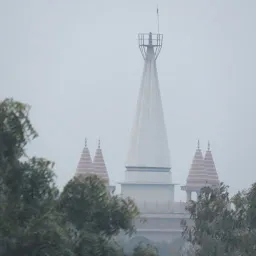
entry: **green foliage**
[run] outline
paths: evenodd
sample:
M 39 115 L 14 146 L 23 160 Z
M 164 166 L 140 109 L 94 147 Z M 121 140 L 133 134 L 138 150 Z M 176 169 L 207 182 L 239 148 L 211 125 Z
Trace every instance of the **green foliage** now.
M 117 252 L 121 249 L 114 243 L 112 238 L 118 234 L 122 230 L 130 234 L 134 232 L 133 219 L 139 214 L 136 205 L 129 199 L 124 199 L 118 196 L 114 196 L 109 194 L 103 181 L 96 176 L 81 177 L 72 179 L 65 187 L 59 199 L 58 207 L 59 213 L 64 213 L 63 222 L 68 223 L 73 231 L 73 243 L 75 246 L 75 250 L 78 255 L 88 255 L 85 253 L 90 253 L 90 255 L 100 255 L 96 252 L 101 249 L 102 252 L 108 250 L 111 255 L 113 255 L 114 251 Z
M 95 176 L 79 179 L 75 178 L 68 183 L 60 195 L 55 183 L 55 176 L 53 170 L 53 163 L 45 159 L 35 157 L 29 158 L 26 154 L 26 145 L 38 136 L 29 119 L 29 106 L 9 99 L 0 102 L 0 256 L 34 256 L 59 255 L 63 256 L 102 255 L 119 255 L 123 253 L 114 241 L 113 237 L 123 230 L 127 233 L 131 233 L 135 230 L 131 220 L 138 215 L 137 208 L 131 200 L 108 194 L 104 183 Z
M 6 99 L 0 103 L 0 155 L 1 165 L 4 160 L 9 159 L 14 160 L 19 158 L 25 155 L 25 146 L 32 140 L 38 136 L 30 121 L 29 116 L 30 106 L 13 100 L 14 99 Z
M 44 255 L 47 253 L 51 255 L 73 255 L 67 253 L 69 241 L 65 235 L 65 231 L 57 224 L 59 217 L 55 208 L 58 191 L 54 183 L 54 174 L 52 170 L 52 163 L 44 159 L 36 158 L 27 158 L 25 152 L 25 146 L 37 135 L 30 122 L 28 117 L 29 111 L 29 107 L 21 103 L 13 101 L 12 99 L 8 99 L 0 103 L 0 205 L 0 252 L 3 255 L 36 255 Z M 23 161 L 19 160 L 22 158 L 26 159 Z
M 94 232 L 110 237 L 118 234 L 121 229 L 131 234 L 134 231 L 133 220 L 138 214 L 137 206 L 129 199 L 124 199 L 119 196 L 115 195 L 114 196 L 109 194 L 103 181 L 96 176 L 89 176 L 85 177 L 73 178 L 65 187 L 60 197 L 59 204 L 59 210 L 66 213 L 66 220 L 70 221 L 78 231 L 85 228 Z
M 157 256 L 159 255 L 158 252 L 157 248 L 150 244 L 147 244 L 141 243 L 136 247 L 134 249 L 133 256 Z
M 158 254 L 158 255 L 165 256 L 181 256 L 181 250 L 184 246 L 184 241 L 182 237 L 174 239 L 174 240 L 170 242 L 166 242 L 164 241 L 158 242 L 152 241 L 142 236 L 134 236 L 134 237 L 126 241 L 123 244 L 124 251 L 127 256 L 133 255 L 135 247 L 137 249 L 139 245 L 141 245 L 143 249 L 146 245 L 150 245 L 153 248 L 157 250 Z M 185 254 L 183 255 L 190 256 L 190 254 L 189 254 Z
M 228 187 L 222 184 L 219 187 L 214 189 L 209 187 L 206 187 L 202 189 L 197 202 L 193 201 L 189 202 L 187 209 L 191 215 L 192 223 L 189 223 L 185 221 L 182 222 L 183 230 L 183 237 L 194 246 L 195 255 L 206 256 L 226 256 L 232 255 L 247 256 L 256 254 L 255 248 L 256 234 L 255 224 L 256 216 L 256 186 L 254 183 L 248 191 L 239 192 L 230 200 L 228 192 Z

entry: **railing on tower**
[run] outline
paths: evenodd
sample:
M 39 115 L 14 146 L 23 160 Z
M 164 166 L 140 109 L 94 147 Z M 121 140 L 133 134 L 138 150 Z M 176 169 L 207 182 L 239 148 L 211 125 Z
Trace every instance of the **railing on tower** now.
M 187 212 L 185 208 L 186 207 L 186 203 L 184 202 L 171 202 L 169 201 L 165 202 L 161 202 L 157 201 L 151 202 L 140 201 L 134 200 L 141 214 L 150 213 L 162 213 L 160 214 L 172 213 L 187 214 Z
M 138 34 L 138 41 L 140 50 L 143 57 L 145 60 L 146 56 L 148 47 L 152 47 L 154 51 L 155 57 L 156 60 L 161 50 L 163 41 L 163 34 L 152 34 L 151 32 L 147 34 L 146 33 L 142 33 Z

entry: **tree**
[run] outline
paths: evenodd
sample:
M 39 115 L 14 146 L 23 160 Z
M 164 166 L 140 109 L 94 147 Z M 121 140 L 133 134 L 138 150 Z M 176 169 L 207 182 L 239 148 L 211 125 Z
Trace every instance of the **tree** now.
M 172 241 L 168 243 L 168 255 L 173 256 L 179 256 L 181 255 L 181 251 L 184 246 L 184 241 L 181 236 L 180 238 L 177 238 Z
M 197 255 L 233 255 L 235 249 L 234 244 L 235 238 L 232 233 L 234 226 L 233 217 L 230 208 L 230 202 L 227 187 L 221 183 L 220 187 L 214 188 L 208 187 L 202 188 L 197 202 L 193 201 L 190 201 L 187 207 L 192 219 L 193 223 L 192 227 L 189 227 L 186 222 L 182 223 L 184 230 L 183 235 L 187 240 L 193 244 Z
M 138 216 L 138 210 L 132 200 L 109 194 L 103 181 L 96 176 L 91 176 L 84 178 L 74 178 L 66 185 L 61 195 L 55 184 L 55 179 L 52 162 L 42 158 L 26 156 L 26 146 L 38 136 L 29 119 L 30 106 L 10 99 L 0 102 L 0 256 L 23 256 L 46 255 L 77 256 L 88 255 L 93 256 L 122 255 L 122 251 L 115 241 L 115 237 L 122 230 L 129 235 L 134 232 L 133 219 Z
M 69 249 L 69 240 L 65 233 L 65 231 L 58 223 L 59 217 L 55 209 L 55 204 L 58 192 L 54 182 L 54 174 L 52 170 L 52 163 L 44 159 L 34 157 L 32 158 L 27 157 L 25 148 L 28 143 L 34 139 L 37 135 L 29 119 L 29 106 L 15 101 L 11 99 L 7 99 L 0 103 L 0 244 L 0 255 L 47 255 L 73 255 Z
M 235 224 L 235 229 L 234 231 L 236 239 L 237 245 L 237 250 L 240 255 L 244 256 L 255 255 L 256 253 L 256 247 L 255 243 L 256 239 L 256 183 L 254 183 L 249 189 L 239 192 L 232 198 L 233 210 L 232 212 Z
M 99 244 L 104 246 L 103 251 L 110 250 L 113 256 L 113 250 L 117 252 L 120 248 L 115 244 L 113 239 L 121 230 L 129 234 L 134 233 L 134 227 L 133 222 L 134 218 L 138 216 L 138 211 L 136 206 L 130 198 L 125 199 L 119 196 L 109 194 L 103 181 L 96 176 L 76 177 L 67 183 L 60 197 L 58 207 L 59 212 L 63 214 L 63 221 L 68 224 L 73 231 L 73 244 L 75 244 L 75 250 L 78 255 L 81 255 L 89 250 L 91 255 L 97 255 L 96 250 L 100 254 L 99 248 L 100 248 Z
M 158 251 L 156 247 L 150 244 L 147 244 L 141 243 L 136 247 L 134 249 L 133 256 L 159 256 Z
M 232 255 L 247 256 L 255 254 L 256 228 L 255 230 L 256 210 L 256 185 L 254 184 L 249 190 L 237 193 L 232 199 L 229 198 L 228 187 L 223 184 L 216 188 L 205 187 L 201 191 L 197 202 L 193 201 L 190 201 L 187 208 L 191 216 L 192 222 L 190 225 L 185 221 L 182 222 L 183 230 L 183 237 L 194 246 L 195 255 L 219 256 Z

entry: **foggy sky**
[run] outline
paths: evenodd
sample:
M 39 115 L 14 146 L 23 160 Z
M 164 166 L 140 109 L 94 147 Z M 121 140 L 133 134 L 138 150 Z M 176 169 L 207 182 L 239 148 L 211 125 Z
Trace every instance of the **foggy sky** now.
M 160 30 L 164 35 L 164 44 L 157 62 L 160 86 L 171 154 L 173 183 L 184 184 L 199 138 L 204 151 L 209 139 L 220 180 L 230 185 L 231 193 L 248 186 L 256 180 L 256 138 L 254 134 L 256 130 L 255 76 L 256 42 L 255 32 L 256 18 L 256 0 L 227 0 L 201 1 L 161 0 L 122 1 L 50 0 L 39 1 L 29 0 L 0 0 L 0 100 L 10 96 L 32 105 L 31 118 L 40 136 L 29 148 L 29 153 L 48 158 L 56 162 L 57 183 L 61 187 L 73 176 L 86 138 L 93 157 L 99 137 L 112 184 L 124 179 L 124 168 L 143 68 L 143 61 L 137 45 L 137 33 L 157 31 L 156 6 L 159 5 L 160 21 Z M 186 198 L 177 185 L 176 192 L 176 199 Z

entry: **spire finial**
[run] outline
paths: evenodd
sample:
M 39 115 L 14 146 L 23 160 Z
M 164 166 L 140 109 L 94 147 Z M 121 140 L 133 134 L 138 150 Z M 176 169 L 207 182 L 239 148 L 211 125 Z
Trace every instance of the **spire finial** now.
M 200 149 L 200 142 L 198 138 L 198 141 L 197 148 Z
M 158 4 L 157 7 L 157 19 L 158 31 L 158 35 L 159 33 L 159 13 Z
M 208 151 L 210 151 L 210 141 L 208 141 Z
M 98 144 L 98 149 L 100 149 L 101 142 L 99 137 Z
M 87 138 L 85 138 L 85 147 L 87 147 Z

